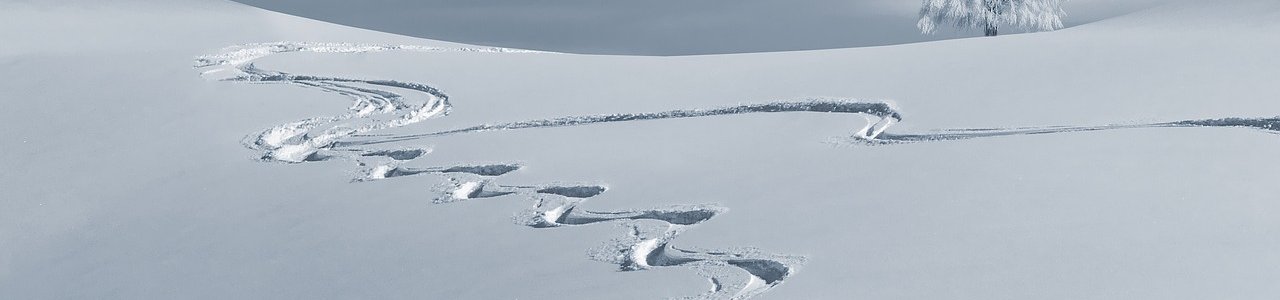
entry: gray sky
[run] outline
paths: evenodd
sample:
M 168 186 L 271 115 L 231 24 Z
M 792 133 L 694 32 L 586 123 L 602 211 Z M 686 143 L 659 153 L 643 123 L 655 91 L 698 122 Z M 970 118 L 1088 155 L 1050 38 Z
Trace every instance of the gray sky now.
M 465 43 L 581 53 L 664 55 L 751 52 L 836 48 L 896 44 L 977 35 L 971 32 L 944 32 L 930 36 L 920 35 L 915 27 L 918 0 L 644 0 L 374 0 L 352 1 L 326 0 L 234 0 L 244 3 L 284 13 L 352 26 L 412 36 Z M 1103 1 L 1099 0 L 1076 0 L 1068 3 L 1068 25 L 1096 20 L 1158 0 Z M 1105 13 L 1095 6 L 1105 2 Z

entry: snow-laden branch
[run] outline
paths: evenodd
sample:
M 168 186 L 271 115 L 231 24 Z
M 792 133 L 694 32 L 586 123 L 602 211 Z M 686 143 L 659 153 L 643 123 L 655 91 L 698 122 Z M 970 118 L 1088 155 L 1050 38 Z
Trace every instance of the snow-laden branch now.
M 983 28 L 987 36 L 993 36 L 997 34 L 997 30 L 1000 25 L 1010 25 L 1029 30 L 1048 31 L 1058 29 L 1063 27 L 1062 19 L 1065 14 L 1061 7 L 1063 0 L 923 0 L 918 26 L 922 32 L 927 34 L 935 32 L 940 25 L 952 25 L 959 28 Z

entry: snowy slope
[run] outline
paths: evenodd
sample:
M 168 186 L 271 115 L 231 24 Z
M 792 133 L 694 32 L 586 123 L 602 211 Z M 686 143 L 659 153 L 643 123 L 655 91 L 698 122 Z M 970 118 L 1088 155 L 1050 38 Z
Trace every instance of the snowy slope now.
M 971 36 L 982 33 L 945 31 L 934 35 L 919 35 L 916 26 L 920 1 L 884 0 L 814 0 L 792 1 L 748 0 L 683 1 L 677 0 L 624 1 L 547 0 L 534 2 L 519 0 L 483 0 L 461 1 L 433 0 L 368 0 L 356 2 L 333 0 L 236 0 L 244 3 L 283 13 L 362 28 L 426 38 L 499 46 L 577 53 L 647 55 L 683 55 L 821 49 L 888 45 Z M 1064 24 L 1071 26 L 1090 23 L 1167 3 L 1175 0 L 1072 0 L 1064 8 L 1070 13 Z M 1006 27 L 1002 32 L 1010 33 L 1021 31 Z
M 186 0 L 105 5 L 88 2 L 2 4 L 1 88 L 4 110 L 0 221 L 0 298 L 354 298 L 583 299 L 753 295 L 763 299 L 1075 298 L 1268 299 L 1280 292 L 1271 284 L 1279 275 L 1274 201 L 1280 189 L 1266 182 L 1275 165 L 1278 63 L 1265 59 L 1279 45 L 1280 5 L 1265 1 L 1169 5 L 1056 32 L 878 47 L 796 52 L 678 57 L 599 56 L 522 52 L 409 38 L 315 22 L 227 2 Z M 903 119 L 872 142 L 849 135 L 897 111 Z

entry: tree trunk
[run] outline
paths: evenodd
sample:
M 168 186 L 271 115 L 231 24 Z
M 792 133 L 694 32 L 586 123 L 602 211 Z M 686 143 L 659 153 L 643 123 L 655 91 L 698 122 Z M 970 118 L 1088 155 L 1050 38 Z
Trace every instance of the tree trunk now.
M 1002 15 L 1008 7 L 1007 7 L 1011 2 L 1008 0 L 984 0 L 988 14 L 984 19 L 984 35 L 989 37 L 998 35 L 996 20 L 996 18 Z
M 989 24 L 986 24 L 984 32 L 985 36 L 996 36 L 998 35 L 998 31 L 996 25 L 991 23 L 987 23 Z

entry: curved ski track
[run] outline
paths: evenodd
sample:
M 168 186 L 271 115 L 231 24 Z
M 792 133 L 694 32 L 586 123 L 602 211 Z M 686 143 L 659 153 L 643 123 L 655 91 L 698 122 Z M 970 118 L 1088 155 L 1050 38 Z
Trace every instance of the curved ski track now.
M 917 134 L 896 134 L 883 132 L 902 118 L 895 107 L 885 102 L 866 102 L 849 99 L 819 99 L 765 103 L 716 108 L 569 117 L 483 125 L 429 133 L 405 135 L 376 135 L 369 132 L 412 124 L 447 115 L 451 108 L 448 95 L 436 88 L 422 83 L 293 74 L 257 68 L 252 61 L 278 53 L 303 52 L 334 53 L 360 53 L 394 51 L 439 52 L 540 53 L 535 51 L 500 48 L 444 48 L 419 46 L 297 42 L 243 44 L 222 49 L 219 53 L 195 58 L 195 66 L 205 78 L 247 83 L 288 84 L 343 95 L 354 100 L 347 112 L 336 116 L 310 118 L 283 124 L 246 136 L 243 145 L 262 152 L 262 161 L 294 163 L 340 159 L 352 160 L 367 168 L 355 181 L 367 181 L 434 173 L 448 178 L 434 202 L 441 203 L 483 198 L 519 195 L 536 200 L 536 206 L 515 215 L 516 223 L 534 228 L 553 228 L 611 222 L 627 227 L 626 234 L 592 251 L 592 259 L 613 263 L 625 271 L 678 266 L 692 267 L 709 280 L 712 288 L 705 293 L 687 298 L 706 299 L 744 299 L 759 295 L 784 282 L 806 261 L 802 256 L 772 254 L 748 247 L 721 250 L 681 249 L 670 244 L 678 235 L 727 211 L 726 207 L 710 204 L 605 212 L 591 211 L 581 207 L 588 199 L 608 191 L 603 185 L 508 186 L 495 183 L 496 178 L 520 170 L 520 164 L 486 164 L 420 168 L 402 167 L 397 164 L 429 154 L 431 148 L 371 149 L 354 148 L 447 135 L 490 131 L 586 125 L 590 124 L 757 113 L 808 112 L 862 114 L 867 124 L 852 135 L 851 140 L 874 145 L 1119 129 L 1169 127 L 1246 127 L 1280 134 L 1280 118 L 1225 118 L 1142 124 L 1089 126 L 1063 126 L 1020 128 L 956 129 Z

